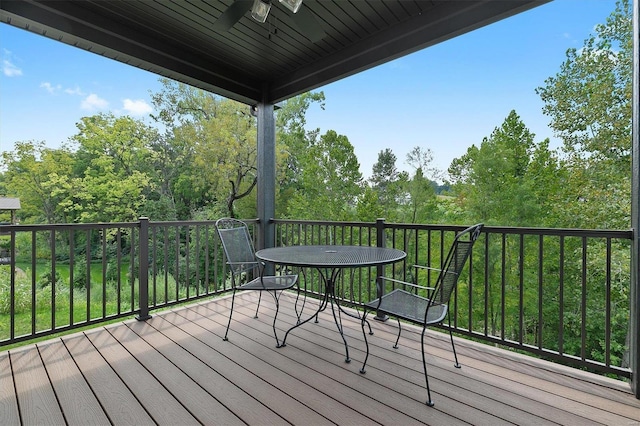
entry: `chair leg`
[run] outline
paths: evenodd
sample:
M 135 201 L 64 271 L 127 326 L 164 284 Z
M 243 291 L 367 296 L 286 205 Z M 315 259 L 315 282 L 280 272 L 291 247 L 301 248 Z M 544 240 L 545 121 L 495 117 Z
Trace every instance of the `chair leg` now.
M 399 318 L 397 318 L 398 326 L 398 332 L 396 341 L 393 347 L 395 349 L 397 349 L 401 333 L 401 323 Z
M 256 311 L 254 317 L 254 318 L 258 318 L 258 313 L 261 301 L 262 291 L 259 291 L 259 299 L 257 305 Z
M 368 327 L 369 331 L 369 335 L 373 335 L 374 334 L 371 327 L 370 322 L 367 320 L 365 320 L 366 323 Z
M 453 352 L 455 361 L 455 365 L 454 363 L 455 368 L 461 368 L 461 366 L 458 362 L 457 355 L 455 348 L 453 337 L 451 329 L 450 318 L 449 320 L 449 331 L 452 347 Z
M 361 326 L 364 338 L 365 346 L 366 344 L 366 354 L 361 369 L 359 370 L 361 374 L 365 374 L 366 373 L 365 368 L 368 358 L 369 354 L 369 346 L 367 336 L 367 334 L 365 330 L 365 323 L 366 321 L 368 325 L 368 323 L 366 319 L 367 312 L 366 308 L 364 308 L 361 320 Z M 370 324 L 369 327 L 370 329 Z
M 233 309 L 234 308 L 235 296 L 236 291 L 234 287 L 234 290 L 232 296 L 232 301 L 231 308 L 230 312 L 227 326 L 225 334 L 223 338 L 223 341 L 228 341 L 228 332 L 229 330 L 232 317 Z
M 276 307 L 276 309 L 272 325 L 273 330 L 275 339 L 276 339 L 276 347 L 279 348 L 280 344 L 277 335 L 276 326 L 276 322 L 279 310 L 279 298 L 276 291 L 274 291 L 272 295 L 274 299 Z
M 297 319 L 296 324 L 300 324 L 303 311 L 306 304 L 307 291 L 306 284 L 306 275 L 302 267 L 300 270 L 303 276 L 304 284 L 304 290 L 303 295 L 302 306 L 300 307 L 300 311 L 298 311 L 298 302 L 300 299 L 301 288 L 300 287 L 300 282 L 298 279 L 297 288 L 297 293 L 294 307 Z
M 425 349 L 424 341 L 426 329 L 426 325 L 425 325 L 422 332 L 421 339 L 421 345 L 422 359 L 425 378 L 427 391 L 427 395 L 428 399 L 427 400 L 426 405 L 431 406 L 435 405 L 431 398 L 430 391 L 429 383 L 428 379 L 427 368 L 425 352 L 424 347 Z

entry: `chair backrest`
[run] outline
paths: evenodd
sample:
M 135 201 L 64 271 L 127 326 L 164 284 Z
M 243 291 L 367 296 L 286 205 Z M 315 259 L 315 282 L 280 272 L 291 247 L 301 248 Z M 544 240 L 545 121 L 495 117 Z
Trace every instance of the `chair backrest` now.
M 219 235 L 227 260 L 229 267 L 234 275 L 249 271 L 257 267 L 258 263 L 255 256 L 255 252 L 248 227 L 245 223 L 239 220 L 230 218 L 222 218 L 217 220 L 215 225 Z
M 434 292 L 430 300 L 430 304 L 444 304 L 448 305 L 451 295 L 458 281 L 458 279 L 471 253 L 474 244 L 482 230 L 483 224 L 476 224 L 459 233 L 456 237 L 451 247 L 436 283 Z

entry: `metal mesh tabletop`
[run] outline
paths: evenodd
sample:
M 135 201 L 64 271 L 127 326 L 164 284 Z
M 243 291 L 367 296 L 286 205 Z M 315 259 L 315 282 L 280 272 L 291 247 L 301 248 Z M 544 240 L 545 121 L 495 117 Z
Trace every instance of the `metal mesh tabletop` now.
M 406 253 L 398 249 L 363 246 L 321 245 L 301 245 L 270 248 L 260 250 L 255 254 L 259 259 L 269 262 L 286 265 L 297 266 L 304 266 L 320 268 L 339 268 L 372 266 L 392 263 L 406 258 Z

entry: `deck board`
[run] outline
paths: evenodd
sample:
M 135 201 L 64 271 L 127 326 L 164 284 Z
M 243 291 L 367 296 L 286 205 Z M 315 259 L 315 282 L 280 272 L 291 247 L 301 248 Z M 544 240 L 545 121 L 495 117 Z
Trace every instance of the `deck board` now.
M 40 354 L 56 394 L 58 401 L 68 423 L 75 424 L 108 425 L 109 421 L 86 381 L 67 350 L 62 350 L 58 342 L 40 346 Z
M 20 422 L 16 395 L 12 377 L 12 371 L 9 356 L 7 352 L 0 354 L 0 424 L 7 425 L 17 424 Z
M 115 372 L 136 397 L 146 411 L 157 423 L 167 425 L 195 425 L 199 424 L 195 418 L 187 410 L 145 367 L 141 364 L 104 328 L 96 332 L 88 332 L 87 336 L 91 342 L 99 351 Z M 188 394 L 183 397 L 188 398 Z
M 145 410 L 136 397 L 92 344 L 85 334 L 77 334 L 63 339 L 63 343 L 82 373 L 87 383 L 98 400 L 112 423 L 122 425 L 153 425 L 154 423 L 151 417 Z
M 595 424 L 624 425 L 640 424 L 640 402 L 632 396 L 627 384 L 477 343 L 455 339 L 461 369 L 454 368 L 449 338 L 445 333 L 429 332 L 428 367 L 434 407 L 427 407 L 420 351 L 420 333 L 408 326 L 403 332 L 399 349 L 392 349 L 396 331 L 395 324 L 372 321 L 374 336 L 368 336 L 371 350 L 366 375 L 359 372 L 366 351 L 359 320 L 343 316 L 344 333 L 349 345 L 350 363 L 345 362 L 345 349 L 329 310 L 321 313 L 319 323 L 311 321 L 289 334 L 286 347 L 277 349 L 271 326 L 275 309 L 270 298 L 263 298 L 259 319 L 254 318 L 256 294 L 243 293 L 237 298 L 228 342 L 222 342 L 231 302 L 227 297 L 156 313 L 146 322 L 131 320 L 0 353 L 0 424 L 112 424 L 116 425 L 175 424 L 247 424 L 251 425 L 280 424 L 322 425 L 329 424 L 366 424 L 401 425 L 420 424 L 538 425 L 545 424 L 585 425 Z M 297 320 L 291 296 L 283 295 L 277 326 L 280 339 Z M 314 301 L 305 307 L 305 316 L 313 310 Z
M 56 397 L 39 354 L 38 347 L 32 346 L 18 351 L 10 357 L 14 374 L 14 383 L 22 420 L 26 424 L 49 425 L 59 425 L 66 422 L 62 412 L 59 408 Z
M 175 313 L 168 313 L 160 321 L 154 320 L 154 324 L 161 322 L 157 327 L 182 345 L 190 352 L 200 358 L 225 380 L 226 384 L 220 387 L 219 394 L 234 393 L 234 400 L 228 401 L 231 406 L 245 406 L 247 414 L 255 417 L 243 417 L 249 423 L 271 422 L 276 423 L 285 421 L 301 422 L 307 419 L 317 423 L 322 423 L 323 419 L 284 392 L 287 386 L 291 386 L 290 381 L 281 382 L 282 375 L 262 364 L 250 359 L 250 355 L 243 351 L 224 351 L 228 344 L 220 345 L 221 337 Z M 276 407 L 280 404 L 287 407 L 287 411 L 278 415 L 274 412 L 269 413 L 272 407 Z M 219 348 L 212 351 L 212 347 Z M 234 349 L 232 345 L 229 349 Z

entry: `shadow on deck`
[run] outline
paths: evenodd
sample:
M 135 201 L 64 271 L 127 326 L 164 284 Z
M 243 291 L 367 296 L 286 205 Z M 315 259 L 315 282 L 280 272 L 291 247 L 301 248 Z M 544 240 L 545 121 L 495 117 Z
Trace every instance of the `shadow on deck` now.
M 343 317 L 352 363 L 344 363 L 344 347 L 329 311 L 323 312 L 317 324 L 312 321 L 291 333 L 284 348 L 277 349 L 271 330 L 273 306 L 265 296 L 259 320 L 252 318 L 257 294 L 244 293 L 238 299 L 228 343 L 222 341 L 231 298 L 223 298 L 155 314 L 148 322 L 128 321 L 0 353 L 0 425 L 26 424 L 111 424 L 122 425 L 165 424 L 263 425 L 268 424 L 375 424 L 398 425 L 423 424 L 498 424 L 640 425 L 640 402 L 629 392 L 628 384 L 460 339 L 456 346 L 462 369 L 455 369 L 447 335 L 431 332 L 428 365 L 435 408 L 427 408 L 419 346 L 419 332 L 406 326 L 398 349 L 393 349 L 396 325 L 373 322 L 375 336 L 371 336 L 371 355 L 365 376 L 358 372 L 365 354 L 359 321 Z M 284 294 L 278 323 L 281 333 L 295 322 L 292 297 Z

